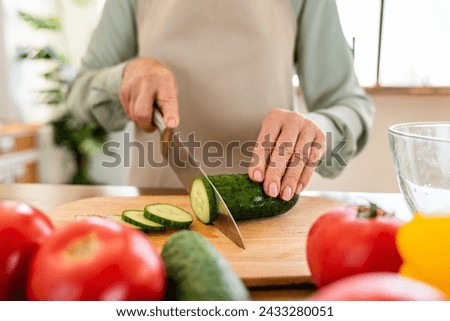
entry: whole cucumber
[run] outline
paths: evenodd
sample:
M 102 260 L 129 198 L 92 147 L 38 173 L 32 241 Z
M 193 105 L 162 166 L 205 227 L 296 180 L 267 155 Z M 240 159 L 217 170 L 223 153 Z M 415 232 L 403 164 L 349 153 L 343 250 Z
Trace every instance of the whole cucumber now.
M 250 295 L 248 290 L 242 281 L 230 266 L 228 262 L 216 249 L 209 241 L 200 234 L 196 232 L 188 230 L 183 230 L 170 236 L 163 247 L 162 253 L 169 285 L 167 299 L 172 300 L 197 301 L 221 301 L 250 300 Z

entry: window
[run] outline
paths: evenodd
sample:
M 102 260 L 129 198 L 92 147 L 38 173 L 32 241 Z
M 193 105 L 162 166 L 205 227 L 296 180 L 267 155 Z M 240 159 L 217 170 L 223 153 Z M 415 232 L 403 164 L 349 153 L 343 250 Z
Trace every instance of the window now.
M 337 0 L 338 8 L 344 33 L 349 43 L 354 44 L 355 58 L 355 69 L 361 84 L 366 87 L 397 88 L 427 88 L 442 89 L 441 92 L 450 92 L 450 0 Z
M 51 70 L 52 66 L 48 61 L 38 61 L 18 60 L 18 53 L 21 48 L 31 47 L 38 48 L 49 46 L 68 57 L 70 62 L 74 69 L 78 67 L 88 43 L 90 35 L 98 20 L 105 0 L 43 0 L 39 1 L 19 0 L 0 0 L 0 11 L 1 17 L 0 21 L 2 36 L 0 50 L 4 50 L 4 67 L 0 69 L 0 80 L 6 79 L 9 88 L 0 88 L 0 92 L 5 91 L 11 92 L 11 102 L 14 106 L 9 108 L 17 111 L 12 119 L 19 119 L 24 122 L 39 122 L 44 123 L 51 118 L 54 108 L 47 105 L 39 103 L 39 90 L 49 89 L 49 85 L 41 75 Z M 19 10 L 33 15 L 44 17 L 57 17 L 61 19 L 62 30 L 58 32 L 39 30 L 31 27 L 19 18 Z M 2 113 L 7 108 L 3 106 L 0 110 Z

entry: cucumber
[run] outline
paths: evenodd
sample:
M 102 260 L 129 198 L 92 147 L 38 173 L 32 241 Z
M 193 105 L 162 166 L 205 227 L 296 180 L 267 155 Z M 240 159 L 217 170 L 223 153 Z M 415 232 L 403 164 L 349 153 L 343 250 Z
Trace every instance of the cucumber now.
M 174 228 L 183 229 L 187 228 L 191 225 L 193 221 L 193 217 L 185 210 L 173 205 L 160 203 L 156 203 L 145 206 L 143 215 L 147 219 L 161 224 L 168 228 Z
M 142 230 L 142 228 L 134 224 L 129 223 L 124 221 L 121 214 L 111 214 L 106 216 L 107 219 L 118 222 L 124 225 L 134 229 L 141 230 Z
M 161 231 L 165 229 L 165 226 L 157 222 L 147 219 L 144 215 L 144 211 L 140 210 L 126 210 L 122 212 L 122 220 L 126 222 L 137 226 L 143 230 L 144 231 Z
M 225 174 L 219 175 L 207 176 L 214 185 L 226 204 L 236 221 L 243 220 L 248 220 L 274 216 L 282 214 L 290 210 L 299 201 L 299 195 L 295 194 L 291 200 L 285 201 L 279 198 L 273 198 L 266 195 L 261 184 L 253 181 L 249 178 L 247 174 Z M 208 193 L 208 189 L 212 189 L 208 181 L 204 178 L 196 178 L 192 183 L 190 195 L 190 201 L 193 212 L 199 220 L 205 223 L 211 223 L 217 215 L 217 205 L 215 201 L 214 193 Z
M 195 214 L 198 219 L 202 222 L 206 224 L 212 223 L 217 215 L 217 208 L 216 199 L 212 188 L 210 184 L 205 177 L 201 177 L 194 180 L 191 187 L 190 197 L 190 201 L 191 207 Z
M 168 300 L 201 301 L 237 301 L 250 300 L 250 295 L 248 290 L 240 278 L 234 271 L 226 260 L 207 239 L 200 234 L 196 232 L 188 230 L 183 230 L 171 235 L 163 246 L 162 255 L 168 280 L 169 280 L 168 295 Z

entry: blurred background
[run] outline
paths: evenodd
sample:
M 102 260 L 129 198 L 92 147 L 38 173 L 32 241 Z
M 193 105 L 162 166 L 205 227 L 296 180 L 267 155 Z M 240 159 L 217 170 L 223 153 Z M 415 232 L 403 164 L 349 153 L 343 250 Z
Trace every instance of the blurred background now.
M 67 82 L 75 76 L 91 34 L 100 16 L 105 0 L 0 0 L 0 183 L 21 182 L 95 184 L 123 185 L 126 168 L 105 169 L 100 166 L 103 157 L 99 148 L 105 140 L 119 140 L 123 133 L 107 134 L 95 126 L 77 123 L 66 112 L 63 102 Z M 388 144 L 387 130 L 391 125 L 404 122 L 450 120 L 450 0 L 337 0 L 342 26 L 349 45 L 353 49 L 355 69 L 361 84 L 374 100 L 377 110 L 373 132 L 368 147 L 353 160 L 341 176 L 332 180 L 314 176 L 309 190 L 384 192 L 397 192 L 398 188 Z M 293 81 L 301 98 L 298 79 L 294 74 Z M 299 110 L 305 109 L 300 98 Z

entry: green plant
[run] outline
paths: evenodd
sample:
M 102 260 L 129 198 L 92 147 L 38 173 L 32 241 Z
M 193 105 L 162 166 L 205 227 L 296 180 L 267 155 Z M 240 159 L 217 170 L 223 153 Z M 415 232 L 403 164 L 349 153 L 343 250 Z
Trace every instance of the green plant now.
M 56 145 L 69 151 L 75 163 L 75 172 L 68 182 L 72 184 L 94 184 L 89 175 L 89 160 L 93 153 L 97 152 L 106 140 L 107 134 L 103 128 L 96 124 L 82 122 L 76 119 L 65 107 L 65 99 L 70 79 L 66 75 L 65 71 L 70 67 L 68 57 L 49 46 L 45 46 L 40 48 L 29 47 L 19 49 L 19 59 L 44 60 L 51 62 L 51 68 L 42 75 L 52 86 L 48 89 L 40 90 L 41 97 L 37 103 L 55 107 L 55 117 L 49 123 L 53 130 L 53 140 Z M 59 17 L 42 17 L 34 16 L 24 12 L 19 12 L 19 16 L 27 23 L 36 29 L 52 32 L 61 32 L 61 23 Z

